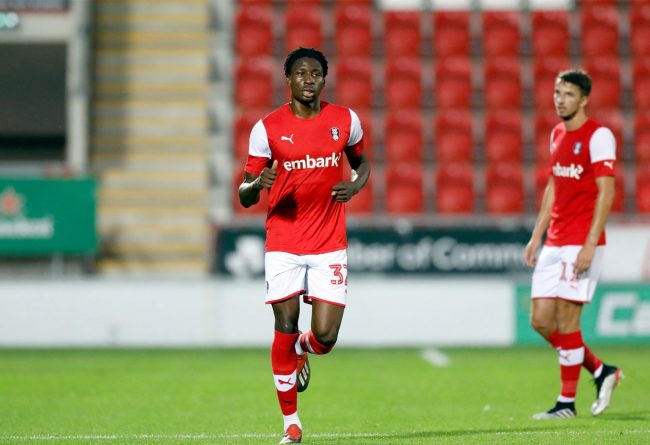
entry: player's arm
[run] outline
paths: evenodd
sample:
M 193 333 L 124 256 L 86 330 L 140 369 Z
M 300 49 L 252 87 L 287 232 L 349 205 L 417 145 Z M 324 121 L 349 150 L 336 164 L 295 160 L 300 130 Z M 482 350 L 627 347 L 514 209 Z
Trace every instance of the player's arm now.
M 552 209 L 554 201 L 554 184 L 553 177 L 549 175 L 549 180 L 544 192 L 540 208 L 531 237 L 525 248 L 524 255 L 524 259 L 527 265 L 533 267 L 536 263 L 536 254 L 542 242 L 542 239 L 547 229 L 550 222 Z
M 337 202 L 347 202 L 363 188 L 367 182 L 371 171 L 370 163 L 363 153 L 355 155 L 346 150 L 346 154 L 353 171 L 352 180 L 348 182 L 340 182 L 332 187 L 332 194 Z
M 600 176 L 595 179 L 598 190 L 591 226 L 584 244 L 577 256 L 573 271 L 577 275 L 589 269 L 597 246 L 604 228 L 614 200 L 615 192 L 615 178 L 612 176 Z
M 274 183 L 277 173 L 277 160 L 275 160 L 270 168 L 265 166 L 259 175 L 255 175 L 251 173 L 245 172 L 244 180 L 240 185 L 238 190 L 239 200 L 243 207 L 247 208 L 255 204 L 259 201 L 259 195 L 261 190 L 270 188 Z

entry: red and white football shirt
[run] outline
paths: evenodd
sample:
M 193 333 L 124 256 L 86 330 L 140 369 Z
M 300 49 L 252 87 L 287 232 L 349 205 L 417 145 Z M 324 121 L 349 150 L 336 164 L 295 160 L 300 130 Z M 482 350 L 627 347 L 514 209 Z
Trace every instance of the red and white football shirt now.
M 343 180 L 343 153 L 359 157 L 363 149 L 363 133 L 359 118 L 351 109 L 322 101 L 319 115 L 309 119 L 299 118 L 292 113 L 288 104 L 277 109 L 256 123 L 251 132 L 248 161 L 245 167 L 247 173 L 259 175 L 264 167 L 272 165 L 273 161 L 278 160 L 276 180 L 269 190 L 269 205 L 266 222 L 266 251 L 281 251 L 296 254 L 313 254 L 330 252 L 346 248 L 345 207 L 343 203 L 337 202 L 332 194 L 332 187 Z
M 598 191 L 594 178 L 602 176 L 614 176 L 616 153 L 616 140 L 610 129 L 589 118 L 581 127 L 573 131 L 567 131 L 563 122 L 559 123 L 551 133 L 551 172 L 554 182 L 554 201 L 551 214 L 551 220 L 545 244 L 551 246 L 578 245 L 584 244 L 592 223 L 594 209 Z M 604 229 L 598 244 L 605 245 L 605 233 Z

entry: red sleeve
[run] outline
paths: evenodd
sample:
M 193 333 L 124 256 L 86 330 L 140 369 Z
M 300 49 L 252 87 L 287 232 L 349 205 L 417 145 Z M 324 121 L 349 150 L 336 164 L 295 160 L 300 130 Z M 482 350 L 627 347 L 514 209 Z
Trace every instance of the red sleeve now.
M 594 177 L 611 176 L 615 176 L 616 161 L 612 159 L 613 160 L 605 160 L 593 163 L 592 165 L 594 169 Z
M 355 144 L 346 147 L 345 150 L 347 157 L 359 158 L 363 153 L 364 145 L 364 138 L 361 138 L 361 140 Z
M 255 175 L 259 175 L 264 168 L 264 167 L 268 166 L 271 160 L 266 157 L 260 157 L 256 156 L 248 155 L 248 159 L 244 169 L 245 172 Z

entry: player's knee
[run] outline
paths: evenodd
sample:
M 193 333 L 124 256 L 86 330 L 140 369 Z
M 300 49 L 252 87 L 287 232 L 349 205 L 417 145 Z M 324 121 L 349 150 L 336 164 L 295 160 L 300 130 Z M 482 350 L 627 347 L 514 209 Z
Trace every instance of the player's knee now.
M 330 351 L 334 346 L 336 344 L 338 335 L 338 330 L 333 329 L 322 332 L 314 332 L 314 337 L 319 344 L 323 347 L 323 352 L 326 353 Z
M 554 329 L 554 325 L 552 321 L 547 319 L 544 317 L 537 317 L 533 315 L 530 321 L 531 327 L 539 333 L 545 336 L 551 333 Z
M 288 334 L 292 334 L 298 332 L 298 326 L 297 322 L 291 319 L 282 318 L 278 319 L 276 317 L 275 326 L 275 330 L 284 333 Z

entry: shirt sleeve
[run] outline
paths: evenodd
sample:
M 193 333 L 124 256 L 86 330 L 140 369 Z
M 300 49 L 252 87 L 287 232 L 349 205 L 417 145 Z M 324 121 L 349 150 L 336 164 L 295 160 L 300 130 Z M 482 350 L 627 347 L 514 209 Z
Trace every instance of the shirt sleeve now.
M 270 147 L 268 141 L 266 130 L 261 120 L 259 120 L 253 127 L 251 131 L 249 142 L 248 159 L 244 169 L 245 172 L 250 174 L 259 175 L 262 170 L 268 163 L 272 156 Z
M 363 131 L 360 120 L 358 116 L 353 110 L 349 109 L 351 117 L 351 122 L 350 135 L 347 143 L 346 152 L 347 156 L 359 157 L 363 152 L 364 144 L 363 135 Z
M 590 155 L 592 164 L 605 160 L 616 160 L 616 140 L 614 135 L 610 129 L 606 127 L 600 127 L 592 134 L 589 145 L 590 147 Z

